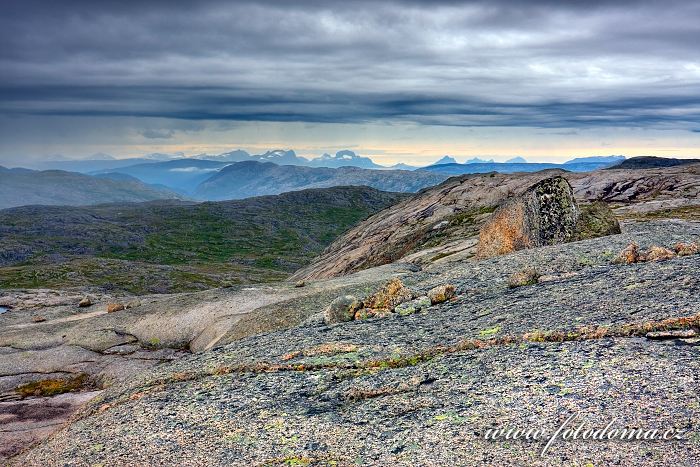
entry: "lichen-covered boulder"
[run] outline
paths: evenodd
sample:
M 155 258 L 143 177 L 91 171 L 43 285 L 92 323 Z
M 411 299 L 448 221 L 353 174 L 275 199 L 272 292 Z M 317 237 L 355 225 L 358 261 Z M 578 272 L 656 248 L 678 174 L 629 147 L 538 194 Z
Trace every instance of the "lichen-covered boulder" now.
M 439 286 L 435 287 L 428 292 L 427 295 L 430 300 L 432 304 L 442 303 L 455 297 L 456 291 L 455 286 L 451 284 L 446 284 Z
M 579 208 L 569 182 L 560 175 L 542 180 L 529 188 L 521 195 L 508 200 L 500 206 L 481 228 L 477 250 L 477 258 L 486 258 L 525 249 L 620 233 L 619 225 L 612 212 L 604 203 L 593 203 Z
M 332 324 L 350 321 L 354 319 L 356 311 L 362 308 L 362 303 L 355 297 L 351 295 L 345 295 L 337 298 L 331 302 L 324 312 L 324 320 L 326 324 Z
M 511 275 L 508 280 L 508 285 L 510 288 L 523 287 L 521 286 L 533 285 L 537 283 L 540 275 L 536 269 L 532 268 L 526 268 Z
M 412 299 L 413 295 L 412 291 L 405 286 L 399 278 L 393 278 L 383 287 L 376 293 L 364 300 L 364 307 L 372 309 L 383 309 L 392 311 L 400 304 L 408 301 Z
M 500 255 L 523 249 L 571 241 L 575 237 L 576 221 L 579 214 L 571 186 L 565 178 L 558 176 L 543 180 L 532 186 L 519 196 L 508 200 L 489 218 L 481 229 L 477 249 L 477 257 L 484 258 Z
M 617 234 L 621 233 L 620 225 L 614 214 L 607 204 L 603 202 L 593 202 L 595 203 L 579 204 L 579 215 L 576 224 L 576 231 L 574 240 L 582 240 Z

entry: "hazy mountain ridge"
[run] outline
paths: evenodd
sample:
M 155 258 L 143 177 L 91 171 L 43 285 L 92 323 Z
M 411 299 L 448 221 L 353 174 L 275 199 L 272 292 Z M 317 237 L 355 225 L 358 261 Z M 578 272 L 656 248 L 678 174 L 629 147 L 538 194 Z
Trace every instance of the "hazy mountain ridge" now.
M 444 164 L 429 166 L 417 170 L 422 171 L 426 171 L 456 175 L 481 173 L 496 172 L 500 173 L 533 172 L 549 169 L 562 169 L 574 172 L 586 172 L 608 167 L 616 162 L 599 161 L 601 162 L 576 162 L 570 161 L 562 164 L 550 163 L 521 163 L 493 162 L 481 163 L 469 162 L 462 164 Z
M 214 173 L 230 164 L 230 162 L 216 161 L 188 158 L 160 162 L 143 163 L 114 170 L 93 172 L 92 176 L 107 173 L 120 173 L 136 177 L 144 183 L 167 186 L 182 193 L 191 194 L 198 185 L 207 179 Z
M 79 173 L 56 170 L 38 171 L 26 169 L 7 169 L 0 166 L 0 209 L 25 205 L 86 205 L 119 202 L 134 202 L 149 201 L 159 199 L 178 199 L 182 197 L 170 189 L 150 186 L 136 179 L 115 180 L 108 178 L 99 178 Z
M 400 192 L 415 192 L 423 188 L 437 184 L 449 177 L 447 175 L 395 170 L 374 170 L 351 167 L 329 168 L 322 167 L 316 168 L 287 165 L 282 166 L 271 163 L 263 163 L 255 161 L 248 161 L 229 165 L 212 176 L 198 186 L 194 193 L 197 198 L 214 200 L 242 198 L 267 194 L 275 194 L 302 189 L 349 185 L 356 186 L 368 186 L 385 191 Z

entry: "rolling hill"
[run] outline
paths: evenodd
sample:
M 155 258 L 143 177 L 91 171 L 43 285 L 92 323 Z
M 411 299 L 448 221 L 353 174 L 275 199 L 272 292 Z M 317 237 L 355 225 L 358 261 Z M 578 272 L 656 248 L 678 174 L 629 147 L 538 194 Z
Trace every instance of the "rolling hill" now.
M 199 203 L 175 201 L 104 205 L 92 207 L 71 207 L 31 206 L 0 210 L 0 288 L 37 287 L 97 286 L 139 292 L 166 292 L 201 289 L 238 283 L 263 282 L 284 277 L 309 261 L 348 228 L 372 214 L 409 196 L 404 194 L 383 192 L 367 187 L 337 187 L 328 189 L 308 190 L 236 201 Z

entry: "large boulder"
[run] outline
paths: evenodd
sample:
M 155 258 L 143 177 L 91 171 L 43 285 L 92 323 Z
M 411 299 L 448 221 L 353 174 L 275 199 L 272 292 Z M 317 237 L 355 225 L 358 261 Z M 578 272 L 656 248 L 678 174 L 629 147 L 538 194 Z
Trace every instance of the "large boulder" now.
M 337 298 L 331 302 L 324 312 L 324 320 L 326 324 L 333 324 L 345 322 L 353 320 L 356 311 L 362 308 L 362 303 L 355 297 L 351 295 L 345 295 Z
M 574 197 L 572 187 L 566 179 L 558 175 L 542 180 L 528 188 L 522 195 L 509 199 L 502 204 L 485 223 L 480 230 L 476 257 L 485 258 L 505 254 L 519 250 L 562 243 L 616 233 L 620 233 L 619 225 L 612 212 L 604 203 L 589 204 L 579 207 Z

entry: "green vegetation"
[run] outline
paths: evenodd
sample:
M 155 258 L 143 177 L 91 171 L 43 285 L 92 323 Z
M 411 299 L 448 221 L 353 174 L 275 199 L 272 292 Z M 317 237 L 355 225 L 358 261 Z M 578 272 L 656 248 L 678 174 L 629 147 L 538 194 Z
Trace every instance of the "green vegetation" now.
M 643 221 L 663 219 L 680 219 L 692 221 L 700 221 L 700 205 L 694 205 L 692 206 L 688 206 L 664 209 L 650 212 L 635 213 L 635 212 L 621 214 L 621 217 L 625 219 Z
M 490 337 L 491 337 L 500 332 L 501 328 L 500 326 L 496 326 L 491 328 L 485 329 L 479 332 L 479 336 L 483 338 Z
M 588 204 L 579 204 L 580 214 L 577 222 L 574 240 L 583 240 L 621 233 L 619 224 L 610 208 L 604 202 L 596 202 Z
M 405 194 L 387 193 L 364 187 L 340 187 L 328 189 L 311 190 L 225 202 L 189 203 L 171 201 L 86 207 L 29 207 L 0 211 L 0 252 L 0 288 L 62 287 L 91 285 L 111 289 L 120 289 L 135 293 L 188 291 L 246 283 L 280 280 L 308 262 L 348 228 L 372 214 L 404 198 Z

